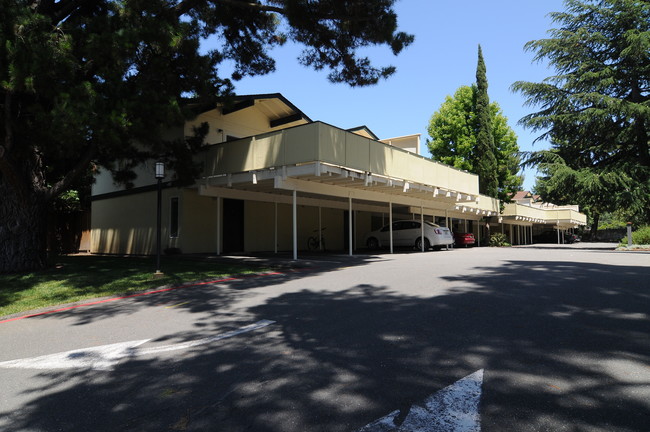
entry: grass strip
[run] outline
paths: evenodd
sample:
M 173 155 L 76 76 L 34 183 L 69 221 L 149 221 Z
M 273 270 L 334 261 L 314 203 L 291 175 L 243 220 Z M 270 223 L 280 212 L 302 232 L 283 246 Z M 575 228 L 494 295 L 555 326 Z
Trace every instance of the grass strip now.
M 60 256 L 51 267 L 42 271 L 14 274 L 0 274 L 0 317 L 40 308 L 106 296 L 132 293 L 166 285 L 171 285 L 206 279 L 221 278 L 237 274 L 247 274 L 267 271 L 268 269 L 244 264 L 192 259 L 180 256 L 164 256 L 161 261 L 161 269 L 164 273 L 163 278 L 153 279 L 156 258 L 147 257 L 83 256 Z

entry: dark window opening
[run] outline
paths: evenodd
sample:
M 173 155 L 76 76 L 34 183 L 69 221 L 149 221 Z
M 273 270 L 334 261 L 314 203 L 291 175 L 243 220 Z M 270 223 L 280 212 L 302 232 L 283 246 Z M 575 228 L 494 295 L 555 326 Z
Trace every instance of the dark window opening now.
M 170 233 L 170 237 L 174 238 L 178 237 L 179 227 L 179 197 L 172 197 L 170 201 L 170 227 L 169 231 Z

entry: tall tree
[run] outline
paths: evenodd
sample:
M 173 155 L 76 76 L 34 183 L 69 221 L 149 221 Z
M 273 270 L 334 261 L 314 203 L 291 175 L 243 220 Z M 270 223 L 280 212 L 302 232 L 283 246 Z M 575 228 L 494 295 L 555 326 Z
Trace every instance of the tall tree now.
M 481 46 L 479 44 L 478 51 L 478 61 L 476 73 L 476 122 L 477 126 L 476 137 L 476 148 L 473 154 L 473 164 L 476 172 L 479 176 L 479 191 L 487 196 L 497 197 L 498 187 L 498 180 L 494 141 L 492 133 L 491 119 L 489 103 L 488 86 L 485 63 L 483 57 Z
M 473 85 L 459 87 L 453 96 L 447 96 L 437 112 L 432 115 L 428 127 L 429 138 L 427 144 L 432 158 L 446 164 L 471 172 L 476 173 L 474 162 L 477 158 L 473 155 L 477 147 L 477 120 L 476 105 L 477 87 Z M 490 112 L 491 134 L 493 139 L 497 170 L 498 190 L 497 197 L 506 202 L 513 193 L 520 190 L 524 178 L 519 174 L 520 168 L 519 148 L 516 134 L 508 125 L 508 120 L 496 101 L 489 104 Z
M 192 138 L 166 142 L 164 131 L 196 115 L 195 107 L 212 105 L 218 97 L 232 94 L 232 79 L 272 72 L 276 66 L 268 51 L 290 39 L 305 46 L 299 62 L 317 69 L 330 69 L 329 80 L 354 86 L 371 85 L 395 72 L 393 66 L 375 67 L 368 58 L 357 55 L 359 49 L 372 45 L 388 45 L 396 55 L 413 41 L 413 36 L 397 31 L 397 17 L 393 10 L 394 0 L 144 0 L 58 0 L 22 1 L 0 0 L 0 218 L 0 272 L 40 268 L 45 265 L 46 209 L 51 202 L 90 168 L 100 166 L 112 172 L 115 180 L 128 185 L 134 178 L 133 168 L 150 157 L 165 158 L 180 180 L 191 180 L 196 172 L 190 154 L 200 146 L 205 127 Z M 236 62 L 232 77 L 219 76 L 219 64 L 228 59 Z M 207 53 L 200 49 L 205 37 L 220 44 Z M 184 103 L 188 96 L 194 100 L 192 104 Z
M 525 95 L 529 106 L 541 106 L 540 110 L 524 117 L 520 122 L 531 130 L 543 132 L 538 139 L 550 138 L 552 152 L 539 152 L 531 155 L 527 162 L 544 166 L 544 181 L 556 190 L 573 191 L 578 177 L 566 173 L 578 173 L 594 187 L 587 187 L 579 194 L 565 197 L 572 200 L 582 199 L 582 205 L 589 206 L 602 200 L 637 210 L 638 220 L 650 221 L 650 2 L 641 0 L 565 0 L 565 12 L 552 13 L 551 17 L 558 27 L 549 31 L 549 38 L 528 42 L 525 49 L 535 52 L 535 61 L 547 60 L 557 73 L 540 83 L 516 82 L 513 88 Z M 592 208 L 596 220 L 602 204 Z

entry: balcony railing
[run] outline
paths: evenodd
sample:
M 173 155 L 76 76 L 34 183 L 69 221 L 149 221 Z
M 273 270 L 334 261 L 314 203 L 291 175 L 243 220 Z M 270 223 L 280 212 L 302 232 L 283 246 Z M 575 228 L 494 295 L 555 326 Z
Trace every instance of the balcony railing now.
M 531 219 L 534 221 L 544 221 L 544 223 L 567 223 L 581 225 L 586 225 L 586 215 L 583 214 L 575 210 L 567 208 L 557 209 L 546 209 L 513 203 L 505 205 L 503 216 L 511 216 Z
M 315 122 L 309 124 L 228 142 L 212 145 L 206 149 L 204 177 L 231 174 L 307 163 L 322 162 L 377 175 L 451 190 L 473 195 L 478 195 L 478 176 L 442 164 L 393 146 L 357 135 L 321 122 Z

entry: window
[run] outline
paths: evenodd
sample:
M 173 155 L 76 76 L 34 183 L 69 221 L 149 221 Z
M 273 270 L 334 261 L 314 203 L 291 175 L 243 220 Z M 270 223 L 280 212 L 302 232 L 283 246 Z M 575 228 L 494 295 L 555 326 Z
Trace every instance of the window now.
M 179 197 L 172 197 L 170 201 L 170 218 L 169 235 L 172 239 L 178 237 L 179 229 Z
M 411 222 L 409 221 L 399 221 L 393 223 L 393 231 L 398 231 L 402 230 L 411 229 L 412 227 Z

